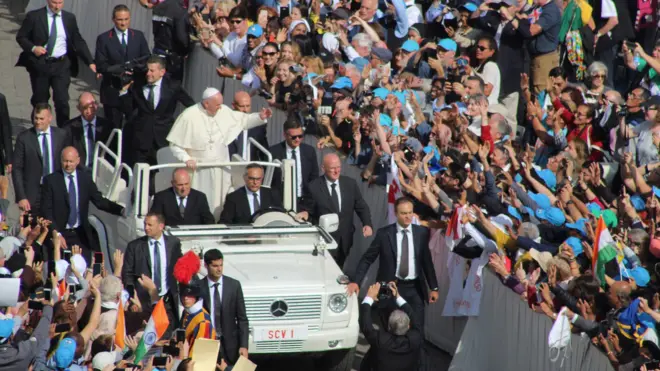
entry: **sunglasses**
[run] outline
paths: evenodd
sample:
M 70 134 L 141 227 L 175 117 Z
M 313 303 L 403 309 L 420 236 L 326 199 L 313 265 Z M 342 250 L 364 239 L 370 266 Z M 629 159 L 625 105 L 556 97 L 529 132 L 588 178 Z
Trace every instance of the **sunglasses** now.
M 484 52 L 482 51 L 490 50 L 488 49 L 490 48 L 486 47 L 480 45 L 478 46 L 477 47 L 478 50 Z
M 243 19 L 234 19 L 230 21 L 232 24 L 239 24 L 243 22 Z
M 290 135 L 289 137 L 292 139 L 296 140 L 297 139 L 302 139 L 304 135 Z
M 603 74 L 596 74 L 592 75 L 592 78 L 603 78 L 607 77 Z
M 262 55 L 265 56 L 273 56 L 277 54 L 277 52 L 262 52 Z

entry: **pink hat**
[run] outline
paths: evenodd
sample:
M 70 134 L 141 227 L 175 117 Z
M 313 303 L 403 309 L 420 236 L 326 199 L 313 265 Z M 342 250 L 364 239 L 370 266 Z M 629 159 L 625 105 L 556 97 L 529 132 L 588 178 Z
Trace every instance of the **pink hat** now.
M 660 239 L 652 239 L 650 243 L 649 250 L 651 254 L 657 258 L 660 258 Z

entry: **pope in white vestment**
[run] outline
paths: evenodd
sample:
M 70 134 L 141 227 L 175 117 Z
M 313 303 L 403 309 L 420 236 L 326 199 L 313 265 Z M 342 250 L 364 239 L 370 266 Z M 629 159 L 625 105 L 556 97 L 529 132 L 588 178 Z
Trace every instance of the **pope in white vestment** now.
M 223 104 L 223 96 L 216 88 L 207 88 L 203 94 L 203 99 L 201 103 L 188 108 L 179 115 L 167 137 L 174 156 L 193 170 L 191 186 L 196 189 L 206 194 L 211 211 L 218 220 L 224 200 L 232 185 L 230 173 L 220 167 L 198 168 L 198 164 L 217 162 L 230 162 L 230 158 L 228 146 L 237 138 L 242 131 L 265 124 L 267 119 L 272 115 L 271 109 L 265 108 L 259 113 L 245 114 L 231 109 Z

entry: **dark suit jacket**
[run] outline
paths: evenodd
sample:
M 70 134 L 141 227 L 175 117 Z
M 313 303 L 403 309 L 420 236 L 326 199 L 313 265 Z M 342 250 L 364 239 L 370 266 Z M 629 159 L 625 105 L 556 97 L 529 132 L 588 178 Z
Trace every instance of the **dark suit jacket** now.
M 341 212 L 335 209 L 331 200 L 331 195 L 327 185 L 325 176 L 321 176 L 309 183 L 310 201 L 305 206 L 310 215 L 310 219 L 314 224 L 318 224 L 320 216 L 327 214 L 337 213 L 339 217 L 339 227 L 337 231 L 331 234 L 337 242 L 340 248 L 344 248 L 347 256 L 348 250 L 352 245 L 353 234 L 355 230 L 354 223 L 354 213 L 357 213 L 364 226 L 372 226 L 369 207 L 363 198 L 355 180 L 346 176 L 340 176 L 339 181 L 339 188 L 341 204 Z
M 74 118 L 66 122 L 63 127 L 67 132 L 71 140 L 72 145 L 77 149 L 81 159 L 81 164 L 86 164 L 87 154 L 85 142 L 85 133 L 88 129 L 83 126 L 81 115 Z M 95 134 L 95 142 L 99 142 L 106 143 L 113 128 L 113 123 L 106 119 L 97 115 L 96 117 Z
M 241 188 L 227 195 L 225 201 L 219 220 L 219 224 L 248 224 L 252 221 L 246 188 L 242 186 Z M 260 190 L 260 207 L 262 210 L 270 207 L 282 207 L 282 199 L 278 192 L 262 187 Z
M 101 34 L 97 37 L 96 44 L 95 59 L 97 67 L 97 72 L 103 75 L 103 79 L 101 83 L 100 94 L 101 102 L 105 106 L 120 107 L 119 91 L 111 86 L 112 78 L 112 72 L 122 71 L 124 63 L 142 58 L 151 54 L 145 36 L 141 31 L 133 29 L 127 29 L 127 50 L 125 54 L 121 42 L 121 36 L 117 34 L 114 28 Z
M 146 84 L 144 76 L 138 80 L 138 76 L 133 87 L 122 97 L 123 108 L 128 119 L 125 129 L 132 138 L 132 144 L 133 150 L 144 151 L 150 151 L 156 145 L 157 149 L 168 146 L 167 136 L 174 122 L 174 117 L 178 101 L 186 107 L 194 106 L 194 101 L 180 85 L 166 77 L 162 79 L 159 102 L 155 110 L 151 107 L 142 90 Z
M 173 189 L 169 188 L 155 194 L 150 211 L 164 215 L 165 219 L 165 224 L 169 226 L 191 225 L 214 224 L 215 222 L 213 215 L 210 210 L 206 195 L 202 192 L 191 189 L 186 201 L 186 205 L 183 218 L 179 211 L 179 201 L 178 197 Z
M 238 350 L 242 347 L 247 348 L 249 340 L 249 324 L 241 285 L 239 281 L 227 276 L 222 276 L 222 311 L 221 315 L 222 321 L 222 336 L 221 340 L 224 344 L 224 348 L 227 352 L 223 356 L 229 364 L 234 364 L 238 359 Z M 211 300 L 209 283 L 207 278 L 203 278 L 198 282 L 201 289 L 203 300 L 203 306 L 213 318 L 213 314 L 210 306 Z
M 298 154 L 300 156 L 302 180 L 303 194 L 297 196 L 302 197 L 309 197 L 309 183 L 318 178 L 319 176 L 319 168 L 316 151 L 313 147 L 304 143 L 301 143 Z M 273 158 L 281 161 L 287 158 L 286 147 L 286 141 L 282 141 L 269 149 Z M 282 194 L 282 174 L 280 169 L 275 169 L 273 176 L 273 181 L 271 185 L 271 189 L 276 189 Z
M 364 278 L 372 263 L 378 258 L 380 258 L 379 266 L 376 280 L 379 282 L 385 282 L 396 281 L 397 246 L 396 235 L 397 229 L 396 224 L 391 224 L 379 229 L 368 250 L 365 252 L 357 266 L 355 279 L 352 281 L 359 285 Z M 411 225 L 413 242 L 415 254 L 416 272 L 418 279 L 418 289 L 421 296 L 426 300 L 426 288 L 422 287 L 424 280 L 430 289 L 438 289 L 438 283 L 429 248 L 430 234 L 428 228 L 416 225 Z
M 260 125 L 262 126 L 255 127 L 248 130 L 248 138 L 253 138 L 260 144 L 265 148 L 268 149 L 267 133 L 266 129 L 266 125 Z M 242 156 L 243 152 L 243 132 L 241 132 L 239 136 L 229 145 L 229 151 L 231 157 L 235 154 Z M 250 157 L 251 161 L 259 161 L 257 160 L 265 161 L 267 160 L 265 154 L 259 150 L 256 146 L 252 145 L 250 152 Z
M 405 312 L 410 318 L 410 328 L 406 334 L 398 336 L 391 333 L 382 327 L 378 330 L 374 329 L 372 318 L 372 307 L 368 304 L 361 304 L 359 318 L 362 332 L 370 345 L 373 352 L 371 359 L 371 364 L 374 371 L 387 371 L 414 370 L 418 369 L 419 358 L 423 337 L 420 319 L 414 317 L 412 307 L 407 303 L 399 308 Z
M 41 201 L 41 216 L 53 222 L 53 228 L 59 231 L 66 229 L 70 208 L 68 193 L 68 189 L 63 170 L 58 170 L 45 177 L 43 181 Z M 89 203 L 91 202 L 99 209 L 115 215 L 121 215 L 123 207 L 103 197 L 88 172 L 78 168 L 76 175 L 78 186 L 78 214 L 80 221 L 80 227 L 82 227 L 87 235 L 88 241 L 90 248 L 95 249 L 97 248 L 96 244 L 92 237 L 92 230 L 88 220 L 89 210 Z
M 16 202 L 26 198 L 29 201 L 32 207 L 37 207 L 40 196 L 40 185 L 42 172 L 40 171 L 43 167 L 42 163 L 43 159 L 42 155 L 40 142 L 35 128 L 29 128 L 20 133 L 17 137 L 14 149 L 12 177 L 16 196 Z M 53 171 L 58 171 L 61 167 L 60 154 L 65 147 L 70 145 L 71 141 L 65 130 L 50 126 L 51 134 Z
M 12 156 L 13 152 L 12 139 L 12 128 L 5 95 L 0 93 L 0 165 L 0 174 L 4 174 L 4 170 L 6 165 L 12 164 Z
M 16 65 L 27 68 L 28 72 L 32 72 L 45 65 L 46 55 L 39 57 L 35 56 L 32 52 L 33 47 L 46 45 L 48 41 L 50 30 L 48 26 L 47 11 L 46 7 L 44 7 L 28 12 L 16 36 L 16 40 L 23 50 Z M 62 17 L 62 21 L 66 32 L 67 55 L 71 63 L 71 76 L 76 77 L 78 73 L 78 56 L 87 65 L 95 63 L 86 43 L 79 31 L 75 15 L 69 12 L 62 10 L 60 13 Z
M 137 279 L 143 274 L 151 278 L 153 264 L 150 257 L 149 248 L 149 237 L 144 236 L 129 242 L 126 248 L 124 258 L 124 265 L 122 271 L 122 281 L 125 286 L 134 286 L 140 300 L 144 308 L 151 308 L 151 301 L 148 293 L 142 288 Z M 172 297 L 173 303 L 178 303 L 178 289 L 177 282 L 173 276 L 173 270 L 176 263 L 182 255 L 181 248 L 181 243 L 179 239 L 173 236 L 164 235 L 167 265 L 166 271 L 169 290 Z

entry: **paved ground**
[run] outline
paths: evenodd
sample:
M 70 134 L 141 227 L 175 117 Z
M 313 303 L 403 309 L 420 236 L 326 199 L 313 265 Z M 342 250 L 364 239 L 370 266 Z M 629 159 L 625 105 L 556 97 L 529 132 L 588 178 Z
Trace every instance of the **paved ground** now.
M 22 68 L 14 67 L 21 50 L 15 40 L 15 36 L 20 26 L 19 20 L 27 0 L 0 0 L 0 92 L 6 96 L 12 123 L 14 137 L 21 131 L 31 126 L 29 119 L 31 110 L 30 102 L 31 90 L 28 73 Z M 293 370 L 309 371 L 314 370 L 313 362 L 307 359 L 293 359 L 288 357 L 281 359 L 259 359 L 258 363 L 260 371 Z M 427 371 L 443 371 L 447 369 L 451 360 L 449 355 L 427 343 L 425 349 L 429 361 Z M 69 91 L 71 99 L 70 104 L 72 117 L 77 116 L 76 103 L 77 97 L 84 91 L 88 90 L 98 92 L 96 84 L 90 84 L 80 79 L 73 79 Z M 362 337 L 357 349 L 353 370 L 358 370 L 361 360 L 368 348 L 366 343 Z M 17 218 L 18 210 L 15 204 L 10 207 L 8 218 L 12 219 Z M 13 192 L 10 186 L 10 193 L 9 198 L 13 201 Z

